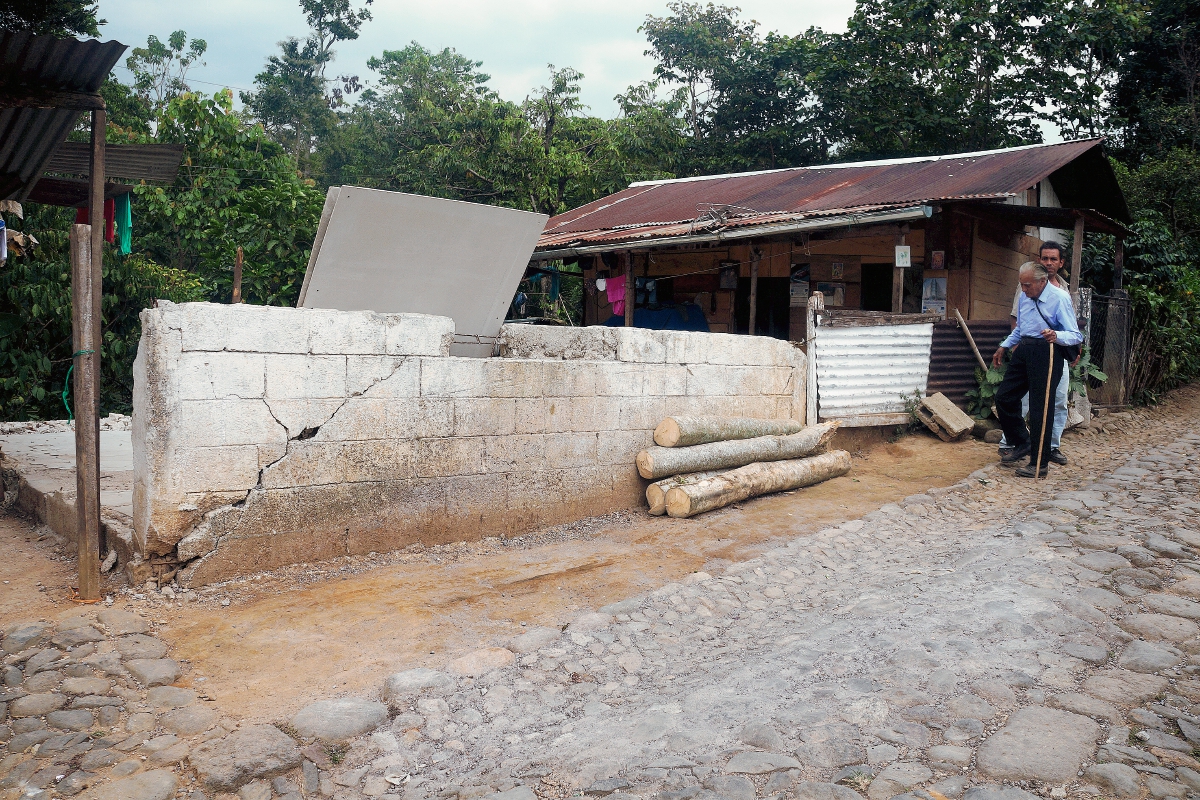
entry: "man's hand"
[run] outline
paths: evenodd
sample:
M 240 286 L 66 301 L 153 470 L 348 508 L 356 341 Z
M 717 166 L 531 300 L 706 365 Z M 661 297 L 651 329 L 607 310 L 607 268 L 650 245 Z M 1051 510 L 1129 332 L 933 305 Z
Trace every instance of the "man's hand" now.
M 1000 347 L 995 352 L 992 358 L 992 366 L 998 369 L 1002 364 L 1005 351 L 1005 347 Z
M 1052 329 L 1046 328 L 1041 333 L 1042 336 L 1047 342 L 1054 343 L 1057 341 L 1057 332 Z

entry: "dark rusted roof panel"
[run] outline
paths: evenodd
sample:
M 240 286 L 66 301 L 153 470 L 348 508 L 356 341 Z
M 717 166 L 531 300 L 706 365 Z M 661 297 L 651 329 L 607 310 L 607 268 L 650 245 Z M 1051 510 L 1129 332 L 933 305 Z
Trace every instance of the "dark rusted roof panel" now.
M 35 96 L 46 91 L 96 93 L 127 46 L 117 42 L 83 41 L 0 30 L 0 94 L 12 96 Z M 75 125 L 80 112 L 65 108 L 0 108 L 0 199 L 24 198 L 44 171 L 45 164 Z
M 949 320 L 934 324 L 929 373 L 926 392 L 930 395 L 939 392 L 965 411 L 967 403 L 966 392 L 976 387 L 975 371 L 978 364 L 967 340 L 956 320 Z M 1009 320 L 970 320 L 967 324 L 984 359 L 989 359 L 999 343 L 1010 331 Z M 1014 283 L 1014 295 L 1017 288 Z
M 689 226 L 711 208 L 720 209 L 731 225 L 754 225 L 833 212 L 845 213 L 864 209 L 896 208 L 950 200 L 1008 198 L 1025 190 L 1103 144 L 1097 139 L 961 155 L 799 168 L 639 184 L 550 219 L 538 248 L 562 247 L 574 242 L 626 241 L 632 231 L 661 225 L 657 235 L 681 235 L 678 228 L 668 234 L 669 226 Z M 1096 207 L 1104 212 L 1125 207 L 1114 179 L 1109 190 L 1116 198 L 1095 197 Z
M 119 145 L 107 144 L 105 150 L 105 177 L 173 183 L 177 175 L 184 153 L 184 146 L 180 144 L 149 144 Z M 52 156 L 46 166 L 45 172 L 68 175 L 86 176 L 90 174 L 90 144 L 77 142 L 64 142 Z
M 90 184 L 87 180 L 42 177 L 32 189 L 26 199 L 30 202 L 65 207 L 83 207 L 88 205 L 90 196 Z M 130 185 L 106 182 L 105 187 L 105 198 L 109 199 L 131 192 L 134 187 Z

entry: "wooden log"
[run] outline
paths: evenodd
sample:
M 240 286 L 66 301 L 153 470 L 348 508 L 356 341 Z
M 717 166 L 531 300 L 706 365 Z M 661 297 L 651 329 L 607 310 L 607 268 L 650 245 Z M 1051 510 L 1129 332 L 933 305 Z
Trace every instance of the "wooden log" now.
M 712 442 L 747 439 L 775 435 L 788 435 L 800 432 L 804 426 L 796 420 L 776 420 L 740 417 L 690 416 L 673 416 L 666 419 L 655 428 L 654 440 L 657 445 L 664 447 L 690 446 Z
M 840 423 L 832 421 L 804 428 L 800 433 L 783 436 L 767 436 L 739 440 L 715 442 L 682 448 L 651 447 L 640 452 L 636 459 L 638 471 L 643 478 L 657 480 L 668 476 L 712 470 L 730 469 L 756 462 L 774 461 L 807 457 L 823 450 Z
M 675 518 L 686 518 L 753 497 L 809 486 L 846 474 L 852 468 L 849 452 L 838 450 L 807 458 L 761 463 L 753 463 L 695 483 L 674 486 L 667 493 L 666 506 L 668 515 Z
M 647 487 L 646 496 L 649 507 L 649 514 L 659 516 L 666 514 L 666 493 L 674 486 L 692 483 L 722 474 L 723 470 L 715 470 L 674 476 L 652 483 Z

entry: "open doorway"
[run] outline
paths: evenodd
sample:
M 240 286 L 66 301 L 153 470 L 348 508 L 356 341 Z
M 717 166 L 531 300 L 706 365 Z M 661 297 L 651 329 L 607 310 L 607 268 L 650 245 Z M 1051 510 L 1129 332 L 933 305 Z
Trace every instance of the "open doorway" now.
M 862 281 L 861 296 L 863 310 L 891 312 L 892 308 L 892 295 L 893 265 L 889 263 L 883 264 L 865 264 L 861 266 Z
M 790 314 L 790 298 L 791 282 L 789 278 L 764 278 L 760 277 L 757 282 L 755 334 L 787 340 L 789 336 Z M 739 278 L 735 301 L 736 332 L 744 334 L 749 332 L 750 278 Z

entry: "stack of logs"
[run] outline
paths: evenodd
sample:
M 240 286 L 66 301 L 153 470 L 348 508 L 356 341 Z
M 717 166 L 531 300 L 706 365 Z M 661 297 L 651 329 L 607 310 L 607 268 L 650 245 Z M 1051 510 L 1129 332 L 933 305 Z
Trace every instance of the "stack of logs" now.
M 655 445 L 639 453 L 635 462 L 642 477 L 654 481 L 646 490 L 651 514 L 685 518 L 754 497 L 809 486 L 846 474 L 851 465 L 849 452 L 825 450 L 839 423 L 831 422 L 805 427 L 796 421 L 741 418 L 676 416 L 667 418 L 654 430 Z

